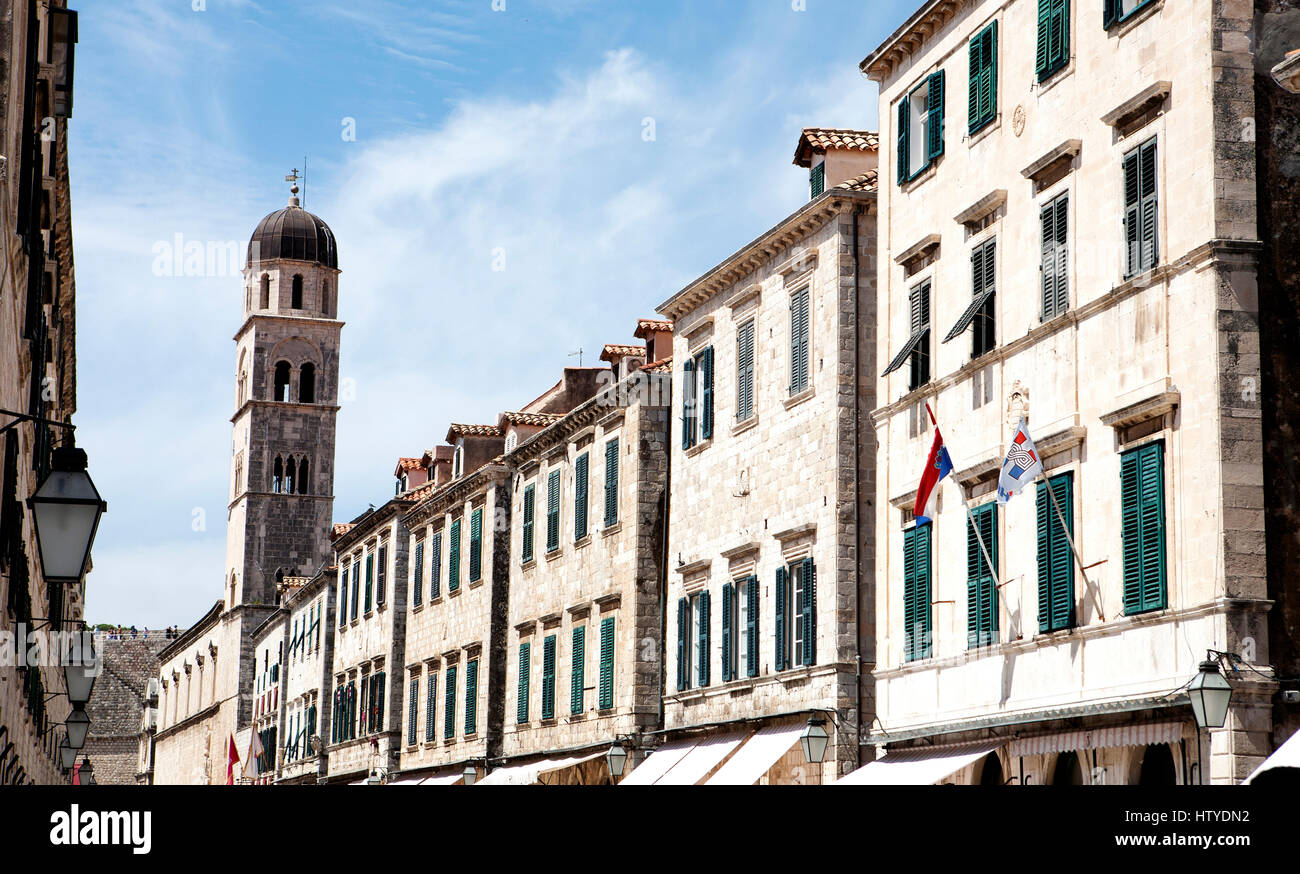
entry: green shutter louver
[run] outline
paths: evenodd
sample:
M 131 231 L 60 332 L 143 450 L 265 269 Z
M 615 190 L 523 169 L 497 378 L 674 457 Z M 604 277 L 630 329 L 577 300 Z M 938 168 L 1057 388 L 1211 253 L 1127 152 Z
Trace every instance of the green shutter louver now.
M 931 657 L 932 614 L 931 577 L 931 524 L 904 531 L 903 571 L 904 575 L 904 650 L 906 662 Z
M 997 36 L 998 22 L 994 21 L 969 42 L 969 64 L 970 72 L 969 95 L 969 133 L 973 135 L 991 123 L 997 117 Z
M 421 606 L 423 599 L 423 583 L 424 541 L 422 537 L 417 541 L 414 552 L 413 571 L 413 587 L 412 598 L 414 606 Z
M 690 605 L 688 599 L 683 597 L 678 600 L 677 627 L 677 691 L 684 691 L 688 688 L 687 649 L 689 644 L 687 640 Z
M 356 620 L 359 614 L 360 596 L 360 574 L 361 564 L 359 558 L 353 562 L 352 570 L 351 611 L 351 619 Z
M 426 698 L 425 731 L 425 742 L 434 742 L 436 735 L 436 721 L 437 673 L 430 673 L 427 679 Z
M 345 626 L 347 621 L 348 603 L 348 594 L 347 590 L 348 582 L 348 567 L 345 566 L 341 575 L 340 581 L 338 607 L 339 627 Z
M 710 650 L 710 592 L 704 591 L 697 596 L 699 613 L 698 638 L 698 644 L 699 662 L 697 666 L 698 685 L 702 688 L 707 687 L 710 683 L 710 669 L 711 665 Z
M 541 718 L 545 720 L 555 718 L 555 701 L 556 637 L 552 635 L 544 639 L 542 687 L 542 705 Z
M 365 565 L 366 572 L 365 577 L 365 604 L 364 611 L 367 615 L 372 611 L 373 601 L 374 554 L 367 554 Z
M 1070 628 L 1075 625 L 1074 562 L 1067 535 L 1073 535 L 1073 474 L 1067 473 L 1052 478 L 1050 482 L 1066 524 L 1063 529 L 1046 484 L 1040 482 L 1037 487 L 1037 527 L 1038 535 L 1037 552 L 1039 632 L 1044 633 Z
M 1121 458 L 1122 531 L 1124 567 L 1123 571 L 1125 614 L 1130 615 L 1162 609 L 1167 605 L 1166 580 L 1164 483 L 1164 444 L 1156 441 L 1124 454 Z
M 560 531 L 560 470 L 553 470 L 548 474 L 547 515 L 547 553 L 553 552 L 559 549 Z
M 615 617 L 611 616 L 603 619 L 601 624 L 600 651 L 599 698 L 598 705 L 601 710 L 609 710 L 615 706 L 614 687 L 614 677 Z
M 750 320 L 741 326 L 737 335 L 737 421 L 746 421 L 754 415 L 754 365 L 756 328 L 754 320 Z
M 790 328 L 791 332 L 790 363 L 791 382 L 790 387 L 791 397 L 801 393 L 809 387 L 810 371 L 810 288 L 804 287 L 790 297 Z
M 813 560 L 810 556 L 802 561 L 803 594 L 801 615 L 803 646 L 801 665 L 810 666 L 816 664 L 816 591 L 815 568 Z
M 585 626 L 575 626 L 572 631 L 571 664 L 571 687 L 570 694 L 571 714 L 576 715 L 581 714 L 585 708 L 584 694 L 585 688 Z
M 945 148 L 945 72 L 940 70 L 928 78 L 928 99 L 927 104 L 928 112 L 927 135 L 927 162 L 931 162 L 943 155 Z
M 575 465 L 574 489 L 575 493 L 574 520 L 574 541 L 579 541 L 587 536 L 589 497 L 589 453 L 583 453 L 576 458 Z
M 696 419 L 695 400 L 695 367 L 693 359 L 688 359 L 683 363 L 682 440 L 682 449 L 686 450 L 695 445 L 695 423 Z
M 1040 82 L 1045 80 L 1068 63 L 1070 51 L 1069 18 L 1069 0 L 1038 0 L 1036 68 L 1037 75 Z
M 1040 268 L 1042 283 L 1041 316 L 1046 321 L 1066 312 L 1069 307 L 1068 251 L 1068 216 L 1069 194 L 1063 194 L 1040 209 L 1041 241 L 1041 263 Z
M 530 483 L 524 490 L 522 514 L 522 532 L 521 561 L 526 564 L 534 559 L 534 542 L 536 490 L 535 484 Z
M 414 677 L 410 680 L 409 687 L 408 722 L 407 745 L 413 745 L 417 743 L 418 711 L 419 677 Z
M 722 675 L 722 682 L 727 683 L 734 679 L 734 670 L 735 654 L 733 650 L 734 643 L 733 622 L 733 609 L 734 589 L 731 583 L 726 583 L 722 589 L 721 667 Z
M 521 642 L 519 646 L 518 662 L 517 709 L 517 723 L 526 724 L 529 720 L 530 677 L 531 665 L 531 646 L 529 642 Z
M 897 181 L 901 185 L 911 178 L 910 169 L 910 122 L 911 114 L 909 97 L 904 96 L 898 104 L 897 123 Z
M 450 740 L 455 737 L 456 725 L 456 695 L 458 666 L 449 664 L 445 672 L 444 710 L 444 738 Z
M 1120 19 L 1122 12 L 1122 0 L 1103 0 L 1103 26 L 1108 29 Z
M 789 632 L 786 619 L 789 579 L 788 570 L 784 567 L 779 567 L 776 573 L 776 579 L 774 605 L 774 617 L 775 645 L 774 652 L 775 670 L 780 671 L 789 667 L 789 656 L 788 652 L 789 638 Z
M 745 589 L 745 595 L 747 599 L 746 639 L 747 657 L 747 677 L 758 677 L 759 638 L 759 619 L 758 576 L 750 576 L 746 582 Z
M 432 534 L 431 541 L 429 595 L 430 600 L 435 600 L 440 597 L 441 575 L 442 531 Z
M 483 509 L 474 509 L 471 516 L 470 535 L 469 580 L 472 583 L 479 581 L 482 576 L 482 523 Z
M 468 662 L 466 668 L 465 711 L 465 721 L 464 726 L 466 736 L 471 736 L 477 733 L 478 673 L 479 661 L 475 659 Z
M 702 401 L 700 415 L 700 431 L 702 440 L 710 440 L 713 435 L 714 413 L 714 347 L 708 347 L 701 352 L 697 359 L 702 385 Z
M 387 547 L 381 545 L 378 550 L 376 577 L 376 604 L 381 607 L 386 604 L 386 592 L 387 570 L 388 565 L 387 558 Z
M 606 443 L 605 452 L 605 527 L 609 528 L 618 523 L 619 458 L 619 440 L 615 438 Z
M 1125 211 L 1124 215 L 1126 280 L 1153 268 L 1158 264 L 1158 214 L 1157 141 L 1153 139 L 1127 154 L 1124 159 Z
M 448 564 L 448 588 L 450 592 L 458 591 L 460 583 L 461 532 L 462 519 L 457 519 L 452 522 L 450 533 Z
M 825 164 L 824 162 L 812 168 L 810 175 L 810 185 L 811 199 L 815 199 L 825 192 Z
M 997 542 L 997 504 L 985 504 L 970 511 L 967 522 L 968 647 L 973 649 L 994 644 L 998 641 Z M 984 554 L 985 547 L 990 555 L 988 561 Z M 993 567 L 989 567 L 989 559 L 993 562 Z

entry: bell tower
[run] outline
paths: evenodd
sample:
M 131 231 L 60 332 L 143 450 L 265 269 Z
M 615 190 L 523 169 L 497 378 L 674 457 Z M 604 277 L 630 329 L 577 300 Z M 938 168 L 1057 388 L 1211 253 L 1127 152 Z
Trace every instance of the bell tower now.
M 336 417 L 338 409 L 340 335 L 343 324 L 337 318 L 339 270 L 335 238 L 324 221 L 300 207 L 296 171 L 286 179 L 294 183 L 287 206 L 263 218 L 251 236 L 244 274 L 243 321 L 234 338 L 237 344 L 231 469 L 224 596 L 227 608 L 276 604 L 278 579 L 283 576 L 312 576 L 330 560 Z

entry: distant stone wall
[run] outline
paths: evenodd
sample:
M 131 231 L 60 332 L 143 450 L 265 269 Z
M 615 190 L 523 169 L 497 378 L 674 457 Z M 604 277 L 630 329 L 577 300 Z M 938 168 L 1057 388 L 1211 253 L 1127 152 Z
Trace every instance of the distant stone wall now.
M 148 679 L 157 676 L 159 669 L 158 653 L 171 641 L 161 633 L 152 633 L 147 639 L 142 635 L 133 640 L 128 633 L 124 639 L 111 639 L 106 635 L 98 635 L 96 645 L 103 658 L 103 670 L 96 682 L 88 709 L 92 725 L 82 755 L 90 757 L 97 782 L 106 785 L 134 785 L 140 765 L 140 747 L 143 713 L 147 697 Z

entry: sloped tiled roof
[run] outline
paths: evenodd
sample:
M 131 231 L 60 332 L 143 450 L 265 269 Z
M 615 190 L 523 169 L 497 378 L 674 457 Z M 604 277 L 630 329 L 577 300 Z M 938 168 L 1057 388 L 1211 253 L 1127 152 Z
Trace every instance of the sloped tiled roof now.
M 807 128 L 802 132 L 794 159 L 796 165 L 805 167 L 810 166 L 813 154 L 833 149 L 857 151 L 878 151 L 879 145 L 878 135 L 874 132 L 846 129 Z
M 878 170 L 872 170 L 865 173 L 840 183 L 834 188 L 855 191 L 873 191 L 877 190 L 878 182 Z
M 637 329 L 633 336 L 639 339 L 645 339 L 647 334 L 658 332 L 671 332 L 673 329 L 673 322 L 667 320 L 645 319 L 639 319 Z
M 416 458 L 403 457 L 398 459 L 398 469 L 403 471 L 422 468 L 424 465 L 422 459 Z
M 355 526 L 351 523 L 341 523 L 333 525 L 332 534 L 332 539 L 336 539 L 348 533 Z
M 657 361 L 648 363 L 639 368 L 643 371 L 657 373 L 671 373 L 673 357 L 668 357 Z
M 399 500 L 410 501 L 420 501 L 432 494 L 436 489 L 435 483 L 429 482 L 413 490 L 406 492 L 399 496 Z
M 564 417 L 559 414 L 512 412 L 502 412 L 501 417 L 501 422 L 511 424 L 546 427 Z
M 458 436 L 501 437 L 501 430 L 499 425 L 467 424 L 458 424 L 454 423 L 450 425 L 447 437 L 448 443 Z
M 602 361 L 612 361 L 619 358 L 630 357 L 644 357 L 647 349 L 643 346 L 624 345 L 616 344 L 606 344 L 600 357 Z

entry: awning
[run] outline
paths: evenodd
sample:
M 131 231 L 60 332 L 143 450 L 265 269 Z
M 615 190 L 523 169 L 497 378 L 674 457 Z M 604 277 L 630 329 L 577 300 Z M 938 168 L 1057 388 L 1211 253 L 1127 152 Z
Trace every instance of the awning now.
M 393 781 L 389 781 L 387 785 L 394 786 L 419 785 L 425 781 L 421 778 L 415 777 L 417 778 L 410 778 Z
M 527 764 L 502 767 L 494 771 L 482 780 L 478 781 L 475 785 L 533 785 L 538 783 L 541 776 L 600 758 L 606 754 L 605 750 L 568 758 L 546 759 Z
M 461 784 L 464 779 L 464 773 L 449 773 L 449 774 L 430 776 L 419 782 L 421 786 L 448 786 Z
M 708 785 L 753 785 L 764 775 L 796 744 L 806 729 L 806 725 L 782 725 L 763 728 L 746 741 L 729 761 L 720 768 L 716 774 L 707 781 Z
M 1243 782 L 1248 785 L 1267 772 L 1282 768 L 1300 769 L 1300 731 L 1298 731 L 1285 742 Z
M 991 288 L 975 296 L 968 307 L 943 340 L 944 344 L 963 333 L 969 326 L 979 311 L 996 292 Z
M 1005 744 L 1005 740 L 952 746 L 939 748 L 927 747 L 890 752 L 883 757 L 839 779 L 834 785 L 932 785 L 950 777 L 955 773 L 977 761 Z
M 702 738 L 694 748 L 658 780 L 655 785 L 695 785 L 737 748 L 747 735 L 738 732 L 730 735 Z
M 1108 728 L 1067 732 L 1018 739 L 1012 742 L 1009 749 L 1009 756 L 1016 757 L 1085 750 L 1178 743 L 1183 737 L 1183 723 L 1174 722 L 1125 725 Z
M 651 785 L 657 782 L 672 768 L 697 746 L 698 742 L 695 738 L 675 741 L 665 744 L 654 751 L 628 774 L 619 785 L 624 786 Z

